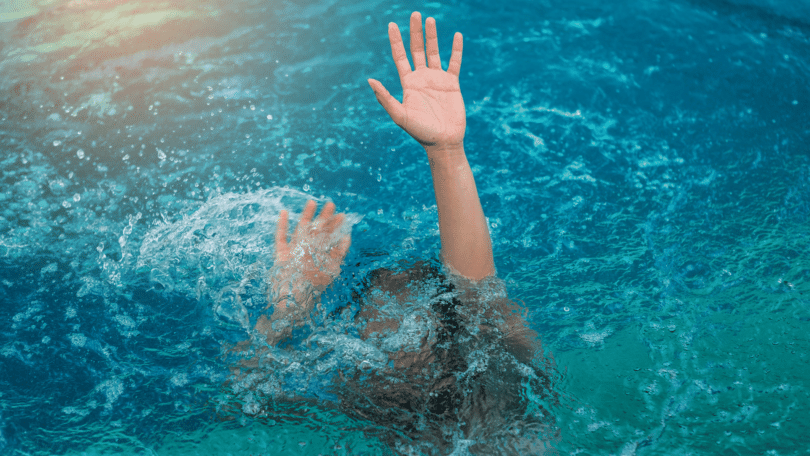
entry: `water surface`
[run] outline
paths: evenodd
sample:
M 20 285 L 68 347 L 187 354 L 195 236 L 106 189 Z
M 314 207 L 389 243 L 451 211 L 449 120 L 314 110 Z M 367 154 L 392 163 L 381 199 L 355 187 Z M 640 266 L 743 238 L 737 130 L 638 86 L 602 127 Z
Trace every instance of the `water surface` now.
M 386 32 L 389 20 L 405 27 L 411 10 L 435 17 L 445 66 L 455 30 L 466 37 L 460 81 L 468 116 L 466 147 L 490 225 L 498 272 L 513 299 L 521 300 L 556 367 L 551 374 L 560 400 L 549 404 L 561 454 L 804 454 L 810 413 L 808 339 L 810 171 L 810 5 L 806 0 L 660 1 L 545 1 L 428 3 L 265 1 L 75 1 L 3 2 L 0 29 L 0 304 L 0 452 L 10 454 L 112 453 L 385 454 L 385 428 L 306 401 L 274 404 L 271 416 L 258 417 L 242 410 L 251 398 L 231 386 L 223 345 L 244 339 L 243 312 L 261 305 L 275 214 L 283 207 L 299 207 L 308 194 L 360 217 L 342 278 L 323 300 L 328 309 L 349 301 L 359 279 L 374 268 L 438 256 L 437 214 L 424 152 L 389 120 L 364 81 L 375 77 L 400 96 Z M 311 369 L 297 385 L 310 394 L 321 392 Z M 315 356 L 308 369 L 335 360 Z

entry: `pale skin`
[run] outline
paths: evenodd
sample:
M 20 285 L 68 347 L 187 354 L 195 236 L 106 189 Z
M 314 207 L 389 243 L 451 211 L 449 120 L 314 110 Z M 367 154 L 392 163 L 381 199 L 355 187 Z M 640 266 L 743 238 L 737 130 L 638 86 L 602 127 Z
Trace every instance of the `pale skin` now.
M 452 273 L 474 283 L 495 274 L 491 240 L 471 169 L 466 157 L 463 141 L 466 128 L 466 114 L 459 84 L 463 39 L 460 33 L 455 33 L 449 66 L 445 72 L 440 61 L 435 19 L 427 18 L 425 30 L 426 43 L 423 38 L 421 13 L 415 12 L 410 17 L 410 45 L 414 69 L 410 66 L 399 29 L 395 23 L 389 23 L 388 33 L 393 57 L 403 89 L 403 102 L 396 100 L 380 82 L 373 79 L 367 80 L 377 99 L 393 121 L 418 142 L 426 151 L 431 170 L 438 209 L 442 260 Z M 325 242 L 344 221 L 344 214 L 335 214 L 334 204 L 327 203 L 316 220 L 312 220 L 317 206 L 310 200 L 305 207 L 298 225 L 291 239 L 287 239 L 288 213 L 281 211 L 275 240 L 276 252 L 276 270 L 271 279 L 271 305 L 275 302 L 276 308 L 271 319 L 262 316 L 255 327 L 273 344 L 284 334 L 273 328 L 273 322 L 293 314 L 304 317 L 321 293 L 340 274 L 340 266 L 350 246 L 350 237 L 346 235 L 337 241 Z M 521 340 L 514 345 L 528 351 L 527 329 L 516 313 L 503 316 L 513 331 L 521 333 Z M 293 298 L 298 309 L 293 309 L 289 298 Z
M 276 307 L 271 320 L 262 314 L 257 321 L 256 329 L 266 336 L 271 345 L 284 335 L 292 322 L 285 322 L 282 328 L 273 328 L 273 321 L 292 316 L 294 320 L 304 319 L 320 295 L 340 274 L 340 267 L 351 244 L 351 236 L 347 234 L 335 239 L 333 235 L 344 222 L 344 214 L 335 214 L 335 205 L 330 202 L 325 205 L 317 218 L 313 220 L 317 205 L 311 200 L 306 203 L 293 236 L 288 241 L 288 211 L 280 211 L 275 238 L 275 252 L 274 273 L 271 279 L 271 304 L 275 302 Z
M 380 82 L 372 79 L 368 81 L 378 101 L 394 122 L 415 139 L 426 151 L 431 168 L 439 218 L 442 261 L 455 272 L 468 279 L 476 281 L 495 274 L 490 236 L 472 173 L 464 149 L 463 140 L 466 128 L 466 114 L 459 84 L 459 74 L 462 56 L 463 40 L 461 33 L 455 33 L 448 70 L 443 72 L 439 53 L 435 19 L 429 17 L 426 22 L 426 47 L 423 42 L 421 13 L 415 12 L 410 17 L 410 45 L 414 69 L 410 66 L 398 26 L 394 23 L 389 23 L 388 33 L 393 57 L 403 89 L 403 103 L 396 100 Z

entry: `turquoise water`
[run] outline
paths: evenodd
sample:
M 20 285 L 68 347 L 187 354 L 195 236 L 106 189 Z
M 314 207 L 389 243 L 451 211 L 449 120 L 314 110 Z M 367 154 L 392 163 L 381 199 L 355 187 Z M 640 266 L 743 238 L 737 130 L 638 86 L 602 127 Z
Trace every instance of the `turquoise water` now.
M 424 152 L 389 120 L 364 81 L 375 77 L 400 96 L 385 26 L 393 20 L 405 31 L 411 10 L 435 17 L 445 66 L 455 30 L 466 37 L 460 79 L 468 116 L 466 147 L 492 233 L 496 265 L 510 297 L 521 301 L 544 346 L 552 392 L 522 398 L 550 412 L 544 437 L 560 454 L 807 454 L 810 407 L 810 259 L 810 5 L 806 0 L 548 1 L 421 3 L 238 0 L 234 2 L 160 1 L 3 2 L 0 26 L 0 319 L 0 454 L 389 454 L 408 450 L 388 444 L 395 428 L 328 406 L 328 381 L 336 369 L 365 360 L 380 369 L 372 350 L 328 318 L 299 335 L 253 383 L 231 377 L 229 346 L 248 337 L 245 327 L 263 303 L 275 216 L 283 206 L 296 211 L 309 195 L 354 215 L 353 244 L 342 276 L 323 300 L 323 314 L 345 304 L 370 270 L 437 257 L 439 246 L 436 209 Z M 446 453 L 465 454 L 468 444 L 459 439 Z

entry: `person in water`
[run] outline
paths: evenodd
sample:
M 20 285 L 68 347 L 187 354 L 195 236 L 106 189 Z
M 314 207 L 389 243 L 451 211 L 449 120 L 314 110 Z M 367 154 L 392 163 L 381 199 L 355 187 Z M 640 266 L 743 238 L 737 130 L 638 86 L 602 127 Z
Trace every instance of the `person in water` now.
M 379 422 L 412 436 L 440 435 L 430 446 L 467 438 L 480 453 L 490 453 L 477 436 L 505 433 L 500 440 L 511 438 L 496 454 L 534 454 L 539 451 L 530 443 L 517 444 L 515 434 L 539 431 L 525 420 L 507 416 L 522 413 L 519 377 L 520 364 L 531 365 L 540 350 L 537 334 L 526 326 L 520 307 L 507 299 L 504 285 L 496 276 L 491 239 L 473 175 L 464 150 L 466 116 L 459 81 L 463 42 L 461 33 L 455 33 L 448 69 L 442 70 L 434 18 L 427 18 L 424 42 L 420 13 L 414 12 L 410 19 L 411 68 L 398 26 L 390 22 L 388 30 L 392 53 L 404 93 L 400 104 L 378 80 L 367 80 L 379 103 L 393 120 L 425 149 L 431 170 L 439 220 L 441 265 L 421 260 L 403 272 L 378 269 L 365 278 L 363 292 L 355 294 L 358 304 L 353 318 L 360 328 L 359 336 L 368 341 L 398 331 L 402 314 L 381 310 L 392 301 L 403 307 L 420 299 L 430 300 L 429 310 L 413 317 L 423 323 L 428 319 L 434 327 L 422 337 L 420 347 L 388 352 L 392 372 L 340 373 L 341 402 L 350 413 Z M 268 307 L 274 307 L 271 316 L 260 316 L 255 327 L 271 347 L 290 336 L 292 329 L 306 321 L 323 292 L 341 274 L 341 265 L 351 245 L 351 234 L 342 229 L 345 218 L 329 201 L 316 218 L 316 202 L 307 201 L 293 234 L 288 238 L 289 212 L 281 210 L 275 236 L 275 262 L 270 274 Z M 468 360 L 474 350 L 489 351 L 499 348 L 518 362 L 504 362 L 499 366 L 470 366 Z M 461 382 L 459 373 L 476 371 Z M 493 429 L 509 422 L 510 429 Z

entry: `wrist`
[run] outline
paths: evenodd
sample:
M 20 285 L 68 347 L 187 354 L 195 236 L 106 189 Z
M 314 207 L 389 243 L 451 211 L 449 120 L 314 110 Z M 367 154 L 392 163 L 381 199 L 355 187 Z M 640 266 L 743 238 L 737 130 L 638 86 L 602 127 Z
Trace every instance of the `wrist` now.
M 431 162 L 435 160 L 440 160 L 451 159 L 461 157 L 466 157 L 463 142 L 455 144 L 438 144 L 427 146 L 423 145 L 424 148 Z
M 313 283 L 310 277 L 297 272 L 285 264 L 275 264 L 269 272 L 270 282 L 268 289 L 268 308 L 272 306 L 275 308 L 273 319 L 283 316 L 290 312 L 299 311 L 304 308 L 307 312 L 327 287 L 322 283 Z

